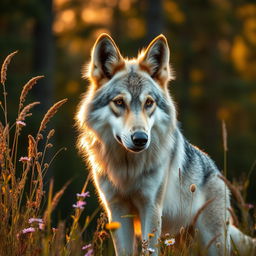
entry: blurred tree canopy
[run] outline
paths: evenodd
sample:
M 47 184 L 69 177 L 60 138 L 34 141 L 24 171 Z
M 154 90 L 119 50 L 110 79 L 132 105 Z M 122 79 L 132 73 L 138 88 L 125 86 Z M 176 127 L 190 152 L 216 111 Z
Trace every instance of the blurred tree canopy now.
M 98 35 L 103 32 L 110 33 L 119 46 L 122 53 L 129 57 L 135 56 L 138 50 L 143 48 L 156 36 L 161 33 L 165 34 L 170 44 L 172 66 L 176 74 L 176 80 L 170 84 L 171 93 L 177 103 L 178 111 L 183 130 L 188 140 L 209 153 L 221 170 L 223 165 L 223 155 L 221 129 L 221 120 L 225 120 L 228 128 L 228 178 L 233 179 L 240 179 L 248 174 L 256 157 L 256 1 L 242 0 L 124 0 L 25 0 L 0 0 L 0 47 L 2 61 L 9 52 L 17 49 L 21 51 L 9 69 L 9 97 L 13 103 L 10 107 L 12 112 L 17 104 L 14 100 L 22 86 L 32 75 L 46 75 L 45 79 L 34 91 L 33 99 L 39 99 L 43 104 L 34 117 L 38 122 L 47 108 L 55 101 L 68 96 L 69 101 L 55 118 L 56 138 L 56 147 L 67 146 L 68 150 L 56 160 L 51 176 L 54 177 L 57 188 L 70 178 L 75 179 L 67 192 L 71 195 L 62 204 L 64 217 L 68 212 L 75 197 L 74 193 L 80 190 L 86 177 L 85 165 L 75 150 L 76 135 L 73 118 L 80 95 L 86 90 L 87 81 L 81 79 L 82 66 L 89 61 L 91 48 Z M 253 171 L 249 188 L 248 201 L 255 202 L 255 173 Z

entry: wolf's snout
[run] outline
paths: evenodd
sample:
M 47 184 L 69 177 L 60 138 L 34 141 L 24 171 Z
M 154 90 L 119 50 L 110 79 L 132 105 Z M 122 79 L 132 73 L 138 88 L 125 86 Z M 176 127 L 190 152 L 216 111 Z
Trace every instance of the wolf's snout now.
M 138 147 L 142 147 L 145 146 L 148 140 L 148 135 L 144 132 L 138 131 L 140 132 L 135 132 L 135 133 L 131 135 L 132 141 L 134 145 Z

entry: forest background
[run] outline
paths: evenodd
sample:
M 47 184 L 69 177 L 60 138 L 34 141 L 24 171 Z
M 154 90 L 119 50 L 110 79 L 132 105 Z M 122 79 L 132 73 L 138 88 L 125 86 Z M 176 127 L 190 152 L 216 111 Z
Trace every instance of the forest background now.
M 220 169 L 223 170 L 223 151 L 221 129 L 221 120 L 225 120 L 228 133 L 228 151 L 227 174 L 229 179 L 241 182 L 246 179 L 250 173 L 247 195 L 247 203 L 256 204 L 256 174 L 254 170 L 256 158 L 256 2 L 247 0 L 157 0 L 15 0 L 0 0 L 0 55 L 1 63 L 11 51 L 20 50 L 8 70 L 8 79 L 7 83 L 9 103 L 9 116 L 14 119 L 18 103 L 13 100 L 18 98 L 22 87 L 31 76 L 44 75 L 29 95 L 31 101 L 40 101 L 41 105 L 35 108 L 29 126 L 23 128 L 32 135 L 46 110 L 55 102 L 63 98 L 69 99 L 53 120 L 53 127 L 56 131 L 54 148 L 67 147 L 67 150 L 59 155 L 48 172 L 45 187 L 47 189 L 50 177 L 54 179 L 54 190 L 60 189 L 66 181 L 72 180 L 59 204 L 55 214 L 55 219 L 65 219 L 72 210 L 72 205 L 76 199 L 75 194 L 81 190 L 88 174 L 84 162 L 78 154 L 75 146 L 77 134 L 74 127 L 74 114 L 81 95 L 86 89 L 89 83 L 81 78 L 82 66 L 89 61 L 91 47 L 100 33 L 107 32 L 114 38 L 124 56 L 132 57 L 137 55 L 137 50 L 145 47 L 156 36 L 162 32 L 168 39 L 171 52 L 171 62 L 176 74 L 176 80 L 170 83 L 170 90 L 177 104 L 178 116 L 183 132 L 190 142 L 207 152 L 215 161 Z M 91 183 L 89 188 L 91 195 L 85 210 L 89 216 L 99 205 Z M 24 137 L 23 149 L 27 148 L 27 137 Z

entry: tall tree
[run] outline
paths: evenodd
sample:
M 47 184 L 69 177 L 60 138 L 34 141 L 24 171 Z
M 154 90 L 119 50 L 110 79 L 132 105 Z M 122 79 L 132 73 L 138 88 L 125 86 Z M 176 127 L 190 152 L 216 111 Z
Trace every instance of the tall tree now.
M 147 0 L 146 2 L 145 0 L 146 6 L 146 30 L 147 34 L 146 36 L 148 41 L 152 40 L 155 37 L 160 34 L 164 32 L 164 15 L 163 4 L 163 0 Z
M 41 10 L 36 20 L 34 28 L 34 70 L 35 74 L 42 74 L 46 77 L 40 81 L 41 85 L 36 87 L 35 90 L 36 97 L 41 103 L 41 110 L 45 112 L 51 105 L 53 100 L 53 91 L 54 87 L 53 83 L 54 61 L 54 46 L 52 29 L 53 17 L 53 5 L 52 0 L 39 0 L 41 6 L 40 10 Z

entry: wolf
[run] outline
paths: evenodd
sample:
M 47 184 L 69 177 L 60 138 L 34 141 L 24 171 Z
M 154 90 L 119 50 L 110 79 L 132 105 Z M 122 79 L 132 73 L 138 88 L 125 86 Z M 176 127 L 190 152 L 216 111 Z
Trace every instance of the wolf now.
M 137 215 L 141 224 L 141 235 L 143 240 L 148 240 L 148 235 L 154 231 L 154 235 L 149 241 L 149 246 L 152 250 L 152 255 L 158 255 L 159 251 L 156 246 L 159 237 L 164 233 L 178 234 L 181 227 L 189 227 L 198 210 L 204 208 L 194 225 L 198 232 L 202 248 L 209 247 L 207 254 L 211 256 L 222 255 L 230 255 L 234 244 L 241 255 L 255 255 L 255 241 L 238 230 L 229 220 L 230 194 L 223 180 L 219 178 L 220 172 L 208 155 L 188 142 L 184 137 L 179 126 L 175 104 L 168 89 L 169 81 L 174 80 L 174 73 L 169 63 L 170 52 L 167 40 L 164 35 L 160 35 L 151 42 L 146 49 L 139 53 L 137 58 L 132 59 L 124 58 L 112 38 L 107 34 L 101 34 L 95 43 L 91 55 L 91 60 L 84 74 L 89 80 L 89 86 L 86 92 L 82 97 L 76 116 L 76 124 L 79 132 L 78 141 L 78 148 L 89 166 L 91 175 L 100 199 L 107 213 L 109 222 L 121 222 L 121 228 L 112 233 L 116 255 L 136 255 L 134 222 L 133 218 L 124 218 L 128 215 Z M 203 205 L 211 200 L 207 207 Z

